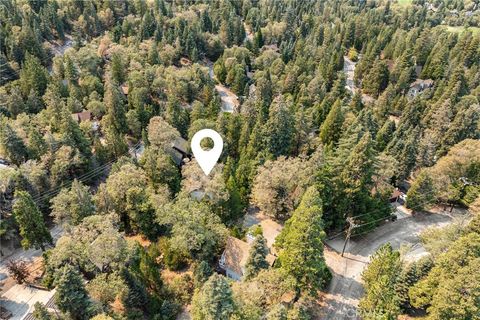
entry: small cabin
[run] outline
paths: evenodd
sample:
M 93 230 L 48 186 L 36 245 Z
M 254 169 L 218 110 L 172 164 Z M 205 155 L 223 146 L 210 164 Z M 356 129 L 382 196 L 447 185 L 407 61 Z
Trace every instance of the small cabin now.
M 434 81 L 430 79 L 425 80 L 419 79 L 417 79 L 417 80 L 410 84 L 410 87 L 407 94 L 408 97 L 413 98 L 425 90 L 432 87 L 434 83 Z
M 129 87 L 127 83 L 122 83 L 124 84 L 120 85 L 120 91 L 126 96 L 128 96 L 129 92 Z
M 179 166 L 180 166 L 183 160 L 183 159 L 191 157 L 190 156 L 188 144 L 188 141 L 180 137 L 177 137 L 172 143 L 172 147 L 169 151 L 169 153 L 172 157 L 175 163 Z
M 92 120 L 92 113 L 89 111 L 81 111 L 83 112 L 75 113 L 74 113 L 71 115 L 73 120 L 80 124 L 81 122 L 88 121 Z

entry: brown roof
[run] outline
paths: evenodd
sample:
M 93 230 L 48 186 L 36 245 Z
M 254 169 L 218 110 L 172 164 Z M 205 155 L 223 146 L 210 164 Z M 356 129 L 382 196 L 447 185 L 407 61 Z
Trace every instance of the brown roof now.
M 401 196 L 402 194 L 403 196 L 403 192 L 401 191 L 397 188 L 395 189 L 394 189 L 390 197 L 390 199 L 395 199 Z
M 124 95 L 128 95 L 129 91 L 129 86 L 125 83 L 121 85 L 120 88 L 122 92 Z
M 84 121 L 91 120 L 92 119 L 92 115 L 90 111 L 82 111 L 84 112 L 77 113 L 73 113 L 72 116 L 73 119 L 78 122 L 82 122 Z
M 180 58 L 180 64 L 184 66 L 188 66 L 192 64 L 192 61 L 184 57 Z
M 271 219 L 265 219 L 260 222 L 262 229 L 263 236 L 264 236 L 267 242 L 267 245 L 270 250 L 273 250 L 273 245 L 277 236 L 279 235 L 282 230 L 283 226 Z
M 225 250 L 222 256 L 223 262 L 223 266 L 228 269 L 234 271 L 237 275 L 243 276 L 243 270 L 246 264 L 248 258 L 250 246 L 248 243 L 231 236 L 227 238 Z M 276 258 L 272 255 L 268 253 L 266 259 L 270 266 L 272 266 Z

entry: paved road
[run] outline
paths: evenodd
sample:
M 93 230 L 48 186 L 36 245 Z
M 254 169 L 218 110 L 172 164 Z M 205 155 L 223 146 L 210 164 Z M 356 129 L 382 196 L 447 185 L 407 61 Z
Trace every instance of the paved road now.
M 215 88 L 219 94 L 221 99 L 221 108 L 222 112 L 227 112 L 231 113 L 235 111 L 237 107 L 241 104 L 238 99 L 238 96 L 233 93 L 230 89 L 225 86 L 221 84 L 215 84 Z M 216 80 L 215 79 L 213 68 L 213 64 L 210 60 L 206 59 L 203 64 L 209 68 L 209 75 L 212 80 Z
M 36 302 L 46 303 L 53 295 L 55 291 L 49 291 L 41 290 L 23 285 L 16 284 L 9 276 L 8 270 L 6 266 L 7 262 L 11 260 L 22 260 L 28 263 L 32 263 L 42 255 L 42 251 L 33 249 L 25 250 L 18 248 L 16 250 L 0 258 L 0 290 L 1 294 L 0 299 L 0 305 L 12 313 L 13 317 L 9 320 L 21 320 L 26 314 L 32 310 L 33 306 Z M 49 230 L 55 243 L 60 238 L 63 233 L 63 228 L 59 226 L 56 226 Z
M 363 289 L 361 283 L 361 274 L 368 262 L 370 255 L 374 253 L 377 248 L 389 241 L 395 249 L 407 245 L 412 248 L 406 255 L 407 259 L 414 260 L 424 255 L 425 251 L 421 245 L 418 235 L 426 228 L 432 226 L 444 226 L 454 221 L 454 215 L 437 214 L 419 214 L 382 225 L 369 234 L 353 241 L 348 244 L 345 256 L 341 258 L 340 253 L 344 239 L 338 239 L 326 242 L 329 247 L 325 251 L 326 262 L 333 272 L 333 277 L 322 303 L 322 310 L 316 319 L 329 320 L 347 320 L 359 319 L 357 312 L 357 307 L 359 300 L 363 294 Z
M 34 258 L 42 255 L 42 251 L 34 249 L 24 250 L 21 248 L 17 248 L 12 252 L 7 254 L 0 259 L 0 281 L 5 278 L 8 274 L 8 270 L 6 266 L 7 262 L 11 260 L 23 260 L 27 262 L 32 262 Z M 63 233 L 63 228 L 57 225 L 50 229 L 50 232 L 54 241 L 54 243 L 60 238 Z

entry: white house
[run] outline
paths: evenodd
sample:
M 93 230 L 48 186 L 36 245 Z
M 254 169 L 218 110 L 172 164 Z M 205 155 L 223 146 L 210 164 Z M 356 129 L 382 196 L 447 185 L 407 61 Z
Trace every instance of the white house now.
M 411 84 L 408 92 L 407 95 L 409 98 L 413 98 L 425 90 L 433 86 L 434 81 L 431 79 L 424 80 L 420 79 L 418 79 Z

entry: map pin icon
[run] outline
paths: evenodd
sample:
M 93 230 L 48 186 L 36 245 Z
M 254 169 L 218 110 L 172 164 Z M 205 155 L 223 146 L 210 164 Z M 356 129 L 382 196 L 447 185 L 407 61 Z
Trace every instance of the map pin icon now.
M 191 148 L 194 156 L 197 162 L 200 166 L 204 173 L 208 176 L 216 164 L 222 152 L 223 148 L 223 140 L 219 133 L 211 129 L 203 129 L 197 132 L 196 132 L 191 141 Z M 200 143 L 205 138 L 210 138 L 213 140 L 214 144 L 213 148 L 207 151 L 203 150 Z

